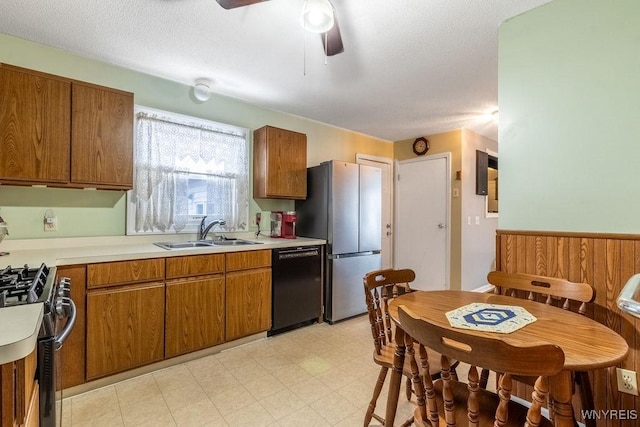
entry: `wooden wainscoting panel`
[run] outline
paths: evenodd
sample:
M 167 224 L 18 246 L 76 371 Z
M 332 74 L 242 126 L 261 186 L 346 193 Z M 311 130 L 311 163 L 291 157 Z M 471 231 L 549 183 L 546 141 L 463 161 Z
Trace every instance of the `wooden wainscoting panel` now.
M 625 338 L 630 348 L 629 357 L 619 366 L 636 372 L 640 371 L 640 356 L 637 348 L 640 344 L 640 320 L 620 311 L 617 306 L 616 300 L 623 287 L 631 276 L 640 272 L 640 235 L 599 233 L 556 232 L 508 230 L 498 230 L 496 238 L 496 269 L 510 273 L 521 273 L 538 274 L 563 278 L 576 282 L 587 282 L 595 287 L 595 299 L 593 303 L 588 304 L 587 315 L 615 331 Z M 618 392 L 615 368 L 590 372 L 596 410 L 640 410 L 640 397 Z M 624 421 L 612 419 L 598 421 L 598 426 L 614 427 L 626 425 Z M 518 386 L 517 395 L 524 391 L 531 392 Z

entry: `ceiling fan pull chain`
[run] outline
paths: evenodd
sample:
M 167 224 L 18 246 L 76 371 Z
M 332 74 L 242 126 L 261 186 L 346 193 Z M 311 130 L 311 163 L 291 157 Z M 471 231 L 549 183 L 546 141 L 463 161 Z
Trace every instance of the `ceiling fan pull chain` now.
M 303 76 L 306 76 L 306 50 L 307 32 L 305 27 L 304 34 L 304 38 L 303 57 Z

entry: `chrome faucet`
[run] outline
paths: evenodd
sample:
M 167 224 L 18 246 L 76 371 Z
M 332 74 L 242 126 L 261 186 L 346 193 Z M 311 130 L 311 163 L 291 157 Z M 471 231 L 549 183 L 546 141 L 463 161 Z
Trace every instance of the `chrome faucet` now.
M 215 220 L 210 223 L 205 227 L 205 222 L 206 216 L 204 216 L 201 221 L 198 231 L 197 239 L 200 240 L 205 240 L 207 235 L 212 228 L 216 225 L 225 225 L 226 221 L 222 219 L 216 220 Z

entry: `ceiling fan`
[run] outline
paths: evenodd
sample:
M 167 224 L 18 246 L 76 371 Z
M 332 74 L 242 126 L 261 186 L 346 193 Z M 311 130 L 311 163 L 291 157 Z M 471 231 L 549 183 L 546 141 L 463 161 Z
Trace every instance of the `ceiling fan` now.
M 323 45 L 324 51 L 327 56 L 332 56 L 343 52 L 344 48 L 339 28 L 335 10 L 329 0 L 305 0 L 302 17 L 305 30 L 316 33 L 320 33 Z M 269 0 L 216 0 L 224 9 L 232 9 L 262 2 Z

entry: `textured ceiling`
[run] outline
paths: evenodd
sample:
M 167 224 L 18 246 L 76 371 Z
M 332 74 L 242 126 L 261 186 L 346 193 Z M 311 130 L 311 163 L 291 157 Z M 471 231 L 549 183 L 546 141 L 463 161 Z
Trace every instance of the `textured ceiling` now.
M 319 35 L 305 33 L 298 22 L 304 0 L 274 0 L 226 11 L 213 0 L 120 0 L 98 1 L 76 0 L 1 0 L 0 5 L 0 32 L 52 46 L 71 52 L 191 85 L 197 77 L 212 79 L 215 92 L 265 107 L 301 116 L 391 141 L 406 139 L 465 127 L 497 141 L 497 125 L 488 114 L 497 108 L 497 38 L 499 25 L 504 20 L 548 2 L 541 0 L 332 0 L 337 13 L 345 49 L 344 53 L 328 58 L 326 66 Z

